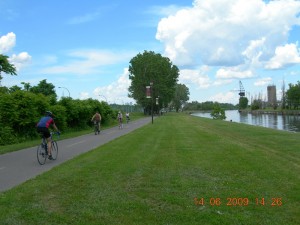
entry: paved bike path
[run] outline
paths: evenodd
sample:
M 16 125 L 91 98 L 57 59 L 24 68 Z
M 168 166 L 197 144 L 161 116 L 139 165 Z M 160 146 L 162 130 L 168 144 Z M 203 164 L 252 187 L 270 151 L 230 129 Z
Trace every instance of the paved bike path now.
M 126 134 L 151 122 L 151 118 L 147 117 L 136 121 L 132 121 L 128 124 L 124 124 L 121 130 L 117 127 L 107 129 L 101 131 L 100 135 L 96 135 L 92 133 L 74 138 L 62 140 L 58 140 L 58 158 L 54 161 L 47 160 L 44 165 L 40 165 L 37 160 L 37 147 L 33 147 L 18 151 L 1 155 L 0 156 L 0 193 L 7 190 L 41 174 L 62 163 L 78 155 L 91 150 L 110 141 Z

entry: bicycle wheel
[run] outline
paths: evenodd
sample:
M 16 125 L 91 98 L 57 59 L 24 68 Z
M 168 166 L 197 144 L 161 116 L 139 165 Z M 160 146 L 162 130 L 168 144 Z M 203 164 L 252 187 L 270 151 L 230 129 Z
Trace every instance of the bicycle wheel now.
M 58 155 L 58 146 L 56 141 L 52 141 L 52 156 L 53 160 L 56 160 Z
M 44 144 L 40 144 L 37 149 L 37 159 L 40 165 L 46 164 L 45 163 L 45 162 L 47 158 L 46 150 L 45 149 L 43 145 Z

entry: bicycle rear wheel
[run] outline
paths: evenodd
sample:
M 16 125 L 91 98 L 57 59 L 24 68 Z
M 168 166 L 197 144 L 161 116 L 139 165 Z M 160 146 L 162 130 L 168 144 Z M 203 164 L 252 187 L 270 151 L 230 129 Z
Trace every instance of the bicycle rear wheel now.
M 52 141 L 52 156 L 53 160 L 56 160 L 58 155 L 58 146 L 56 141 Z
M 37 159 L 40 165 L 46 164 L 45 163 L 45 162 L 47 158 L 47 156 L 45 148 L 43 145 L 44 144 L 40 144 L 37 149 Z

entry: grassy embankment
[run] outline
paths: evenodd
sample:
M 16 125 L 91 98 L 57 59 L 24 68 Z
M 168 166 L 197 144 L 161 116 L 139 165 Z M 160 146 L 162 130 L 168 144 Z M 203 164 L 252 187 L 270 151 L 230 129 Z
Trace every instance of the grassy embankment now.
M 41 138 L 37 138 L 33 140 L 27 140 L 29 141 L 4 146 L 0 146 L 0 155 L 3 154 L 10 152 L 16 151 L 22 149 L 31 147 L 39 145 L 41 142 Z M 61 134 L 60 139 L 65 139 L 74 137 L 86 134 L 93 132 L 94 126 L 95 125 L 91 124 L 91 127 L 86 129 L 80 130 L 75 130 L 77 131 L 72 130 L 62 131 Z M 139 113 L 135 112 L 130 114 L 130 120 L 133 121 L 141 118 L 145 116 L 143 113 Z M 118 125 L 118 121 L 116 120 L 114 121 L 110 121 L 110 123 L 106 125 L 101 125 L 101 129 L 103 130 Z M 124 116 L 124 123 L 126 122 L 125 117 L 125 113 Z
M 63 164 L 15 188 L 0 194 L 0 224 L 190 224 L 284 224 L 291 225 L 300 223 L 300 134 L 281 131 L 241 124 L 195 117 L 182 114 L 169 114 L 155 120 L 154 125 L 150 124 Z M 235 198 L 240 198 L 237 203 Z M 200 202 L 203 197 L 204 203 Z

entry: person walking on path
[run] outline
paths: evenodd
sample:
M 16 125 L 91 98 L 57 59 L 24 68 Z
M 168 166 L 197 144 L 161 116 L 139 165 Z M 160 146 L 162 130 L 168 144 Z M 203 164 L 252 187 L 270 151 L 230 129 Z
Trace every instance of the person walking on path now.
M 123 127 L 123 122 L 122 124 L 123 120 L 123 116 L 120 110 L 118 113 L 117 119 L 118 118 L 119 125 L 119 129 L 122 129 Z

